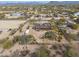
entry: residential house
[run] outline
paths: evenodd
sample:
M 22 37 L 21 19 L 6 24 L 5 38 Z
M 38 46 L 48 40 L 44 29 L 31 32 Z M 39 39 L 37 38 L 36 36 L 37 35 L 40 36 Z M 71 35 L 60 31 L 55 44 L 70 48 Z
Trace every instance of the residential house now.
M 23 13 L 17 12 L 13 12 L 11 13 L 5 14 L 5 18 L 15 18 L 24 17 Z
M 77 13 L 74 13 L 74 16 L 79 16 L 79 12 L 75 12 Z
M 51 20 L 52 18 L 52 16 L 47 14 L 37 14 L 39 15 L 35 15 L 30 19 L 40 20 L 38 19 L 43 20 Z
M 34 24 L 33 29 L 38 30 L 50 30 L 51 28 L 51 24 L 49 23 L 45 23 L 41 24 Z

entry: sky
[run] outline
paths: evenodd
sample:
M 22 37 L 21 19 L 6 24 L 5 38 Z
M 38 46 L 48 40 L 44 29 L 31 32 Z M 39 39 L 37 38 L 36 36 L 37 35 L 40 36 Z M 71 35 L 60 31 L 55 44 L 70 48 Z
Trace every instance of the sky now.
M 1 1 L 79 1 L 79 0 L 0 0 Z

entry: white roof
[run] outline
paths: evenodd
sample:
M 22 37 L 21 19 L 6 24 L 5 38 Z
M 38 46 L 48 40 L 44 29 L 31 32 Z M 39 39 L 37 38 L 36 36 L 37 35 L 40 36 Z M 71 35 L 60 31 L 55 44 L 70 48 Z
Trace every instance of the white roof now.
M 29 32 L 29 28 L 28 31 L 27 29 L 25 33 L 28 34 Z

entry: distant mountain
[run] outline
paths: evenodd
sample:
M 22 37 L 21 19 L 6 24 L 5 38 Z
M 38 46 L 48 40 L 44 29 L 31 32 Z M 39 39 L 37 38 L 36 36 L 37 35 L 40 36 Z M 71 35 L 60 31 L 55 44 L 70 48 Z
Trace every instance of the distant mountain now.
M 40 5 L 44 4 L 53 5 L 59 5 L 72 4 L 79 4 L 79 1 L 0 1 L 0 6 L 5 5 L 15 5 L 19 4 L 32 5 Z
M 79 1 L 51 1 L 46 4 L 49 4 L 56 5 L 60 5 L 71 4 L 79 4 Z
M 37 5 L 41 4 L 45 4 L 49 2 L 45 1 L 0 1 L 0 5 L 10 5 L 23 4 L 32 5 L 36 5 L 39 4 Z

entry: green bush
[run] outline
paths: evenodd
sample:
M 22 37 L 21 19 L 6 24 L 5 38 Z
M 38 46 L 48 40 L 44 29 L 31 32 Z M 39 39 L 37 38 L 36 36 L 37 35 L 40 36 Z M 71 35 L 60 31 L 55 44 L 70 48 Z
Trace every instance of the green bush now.
M 66 50 L 63 52 L 63 56 L 66 57 L 74 57 L 78 56 L 77 52 L 75 50 L 72 45 L 66 45 L 68 46 L 65 45 Z
M 17 29 L 21 32 L 22 32 L 22 28 L 24 25 L 25 24 L 20 24 L 19 29 Z
M 25 44 L 29 42 L 34 40 L 35 38 L 31 35 L 24 35 L 20 37 L 20 42 L 21 44 Z
M 45 33 L 44 37 L 50 39 L 51 40 L 56 38 L 56 34 L 54 32 L 50 31 L 49 31 Z
M 26 44 L 31 41 L 35 39 L 32 35 L 24 35 L 20 36 L 15 36 L 13 40 L 14 43 L 19 42 L 21 44 Z
M 79 28 L 79 24 L 74 24 L 70 26 L 72 27 L 70 28 L 74 29 L 78 29 Z
M 15 43 L 19 41 L 20 40 L 20 36 L 14 36 L 13 41 L 13 43 Z
M 66 40 L 69 42 L 70 42 L 76 39 L 77 35 L 75 34 L 68 33 L 64 36 L 66 36 Z
M 64 56 L 67 57 L 76 57 L 77 55 L 78 54 L 74 51 L 76 50 L 68 49 L 64 52 Z
M 15 29 L 11 30 L 11 31 L 9 35 L 12 35 L 16 33 L 16 29 Z
M 3 47 L 4 49 L 8 49 L 12 47 L 13 46 L 13 42 L 10 40 L 8 40 L 3 43 Z
M 65 22 L 65 19 L 61 19 L 55 23 L 58 25 L 62 25 L 65 24 L 66 20 Z
M 2 39 L 1 41 L 0 39 L 0 44 L 2 44 L 9 39 Z
M 43 47 L 39 49 L 30 56 L 37 57 L 48 57 L 50 52 L 50 51 L 45 48 L 43 48 Z

